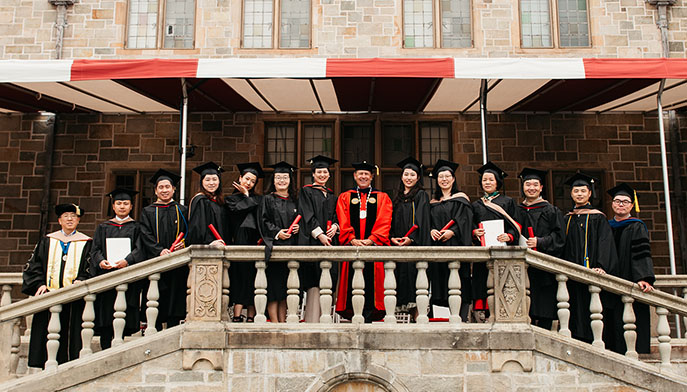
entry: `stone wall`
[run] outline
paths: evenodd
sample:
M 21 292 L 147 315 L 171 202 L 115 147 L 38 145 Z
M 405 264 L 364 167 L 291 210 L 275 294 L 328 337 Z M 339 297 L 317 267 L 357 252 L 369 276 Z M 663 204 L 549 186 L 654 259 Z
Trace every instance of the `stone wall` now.
M 352 0 L 348 1 L 318 0 L 313 1 L 312 49 L 267 50 L 240 49 L 242 0 L 197 0 L 195 48 L 183 50 L 133 50 L 124 48 L 128 2 L 124 0 L 82 0 L 68 9 L 63 54 L 64 58 L 239 57 L 289 56 L 364 57 L 425 57 L 429 56 L 486 57 L 530 56 L 535 57 L 660 57 L 662 52 L 659 32 L 656 26 L 657 10 L 643 0 L 588 0 L 591 28 L 592 48 L 564 49 L 521 49 L 518 7 L 518 0 L 480 0 L 472 3 L 474 47 L 465 49 L 403 49 L 402 44 L 402 0 Z M 55 58 L 55 34 L 54 29 L 56 10 L 47 0 L 0 0 L 0 59 L 44 59 Z M 669 34 L 671 57 L 685 57 L 685 42 L 687 38 L 687 4 L 685 0 L 679 0 L 669 10 Z
M 563 170 L 603 170 L 605 185 L 626 180 L 638 189 L 641 208 L 639 217 L 645 221 L 650 231 L 657 273 L 668 273 L 665 220 L 657 118 L 650 115 L 632 114 L 536 115 L 500 114 L 489 116 L 489 157 L 510 174 L 505 187 L 510 196 L 517 197 L 518 181 L 515 175 L 525 166 Z M 107 201 L 104 196 L 114 184 L 113 171 L 126 169 L 154 171 L 160 167 L 178 169 L 178 115 L 62 115 L 58 118 L 50 198 L 51 203 L 76 202 L 87 210 L 79 229 L 91 236 L 97 223 L 106 219 Z M 41 198 L 43 193 L 43 167 L 47 118 L 32 116 L 1 116 L 0 124 L 0 272 L 18 272 L 30 255 L 38 237 Z M 262 116 L 256 115 L 203 114 L 189 116 L 189 142 L 196 146 L 195 155 L 188 161 L 190 196 L 197 190 L 198 177 L 189 172 L 197 163 L 212 160 L 227 168 L 223 186 L 225 192 L 232 192 L 231 181 L 236 174 L 234 163 L 264 160 Z M 460 163 L 458 182 L 468 195 L 475 197 L 479 194 L 477 169 L 481 164 L 481 147 L 479 117 L 475 115 L 439 117 L 453 122 L 453 159 Z M 687 118 L 679 117 L 682 136 L 682 151 L 687 151 Z M 683 189 L 687 189 L 687 154 L 681 153 Z M 50 230 L 57 229 L 54 214 L 50 213 Z M 407 119 L 433 120 L 433 116 L 414 116 Z M 606 211 L 610 213 L 610 199 L 603 194 Z M 677 217 L 674 212 L 675 232 L 678 242 Z M 303 121 L 319 120 L 308 115 Z M 280 119 L 272 115 L 267 118 L 273 121 Z M 329 115 L 328 121 L 337 118 Z

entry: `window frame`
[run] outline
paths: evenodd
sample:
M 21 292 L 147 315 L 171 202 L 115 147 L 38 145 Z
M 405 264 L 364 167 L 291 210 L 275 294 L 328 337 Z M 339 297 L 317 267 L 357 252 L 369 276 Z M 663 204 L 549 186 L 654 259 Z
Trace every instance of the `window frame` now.
M 402 48 L 410 50 L 445 49 L 450 50 L 471 49 L 475 47 L 475 37 L 474 9 L 473 2 L 469 0 L 470 30 L 470 45 L 463 47 L 444 47 L 444 36 L 442 32 L 442 19 L 443 11 L 441 5 L 441 0 L 432 0 L 432 29 L 433 45 L 425 47 L 407 47 L 405 44 L 405 30 L 405 0 L 401 0 L 401 22 L 402 35 L 401 33 Z
M 549 18 L 551 26 L 551 46 L 535 46 L 529 47 L 523 45 L 522 0 L 518 0 L 518 15 L 517 15 L 519 27 L 519 41 L 520 49 L 529 50 L 552 49 L 574 50 L 581 49 L 589 49 L 593 47 L 593 41 L 590 8 L 589 0 L 585 0 L 586 4 L 587 22 L 587 32 L 589 39 L 589 44 L 586 46 L 561 46 L 560 29 L 560 19 L 558 4 L 558 0 L 547 0 L 549 4 Z
M 245 16 L 246 0 L 241 0 L 241 7 L 240 11 L 241 15 L 240 23 L 240 49 L 245 50 L 256 50 L 260 51 L 269 50 L 283 50 L 287 51 L 300 50 L 309 50 L 313 49 L 313 25 L 314 5 L 312 0 L 308 0 L 310 4 L 310 10 L 309 14 L 310 20 L 310 26 L 309 43 L 308 47 L 282 47 L 281 42 L 281 10 L 282 0 L 273 0 L 272 14 L 272 19 L 271 46 L 263 48 L 257 47 L 245 47 Z
M 145 47 L 144 48 L 130 47 L 129 32 L 131 9 L 131 0 L 127 1 L 127 9 L 124 30 L 124 50 L 195 50 L 196 48 L 198 8 L 198 1 L 194 0 L 193 32 L 192 45 L 190 48 L 170 48 L 164 47 L 164 43 L 166 19 L 167 0 L 158 0 L 158 9 L 157 18 L 155 47 L 151 48 Z

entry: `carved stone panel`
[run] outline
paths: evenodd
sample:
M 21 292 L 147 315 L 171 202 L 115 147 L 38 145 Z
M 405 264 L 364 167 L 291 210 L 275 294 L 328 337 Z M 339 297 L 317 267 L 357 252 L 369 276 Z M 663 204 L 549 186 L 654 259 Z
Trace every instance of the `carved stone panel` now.
M 190 265 L 189 277 L 190 289 L 190 296 L 188 301 L 189 307 L 187 311 L 187 321 L 220 321 L 222 316 L 222 293 L 223 263 L 221 259 L 201 259 L 199 260 L 193 260 Z
M 526 293 L 527 275 L 525 263 L 521 260 L 495 259 L 493 264 L 494 288 L 494 311 L 495 322 L 529 322 Z

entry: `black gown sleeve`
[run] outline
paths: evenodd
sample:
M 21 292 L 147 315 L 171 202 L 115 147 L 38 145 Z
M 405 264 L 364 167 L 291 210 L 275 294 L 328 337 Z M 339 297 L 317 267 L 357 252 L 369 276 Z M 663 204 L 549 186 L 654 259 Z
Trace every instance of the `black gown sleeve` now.
M 188 222 L 189 226 L 189 234 L 187 238 L 189 245 L 200 244 L 206 245 L 211 243 L 215 238 L 208 227 L 209 223 L 213 223 L 212 212 L 208 203 L 212 202 L 202 195 L 196 195 L 191 201 L 189 209 L 190 210 Z M 215 225 L 217 230 L 221 230 L 221 228 Z
M 298 210 L 302 217 L 299 235 L 301 243 L 307 244 L 312 236 L 312 232 L 319 226 L 326 235 L 326 227 L 320 227 L 320 224 L 317 218 L 314 206 L 315 201 L 312 197 L 312 192 L 311 188 L 302 188 L 298 201 Z
M 262 237 L 267 243 L 269 240 L 274 241 L 278 232 L 286 227 L 279 227 L 279 223 L 274 221 L 279 213 L 275 207 L 274 196 L 267 195 L 263 197 L 259 207 L 258 208 L 258 223 Z
M 546 226 L 546 235 L 537 238 L 537 249 L 547 254 L 559 257 L 565 244 L 565 240 L 564 217 L 560 210 L 556 207 L 550 205 L 546 210 L 544 214 L 544 223 Z
M 472 236 L 474 213 L 472 205 L 466 200 L 462 198 L 455 198 L 457 199 L 461 199 L 466 201 L 457 200 L 451 201 L 454 203 L 452 220 L 455 222 L 450 229 L 455 232 L 455 238 L 460 241 L 460 245 L 467 246 L 472 245 Z
M 24 268 L 22 276 L 22 293 L 31 296 L 35 295 L 36 292 L 40 286 L 46 284 L 46 273 L 45 268 L 47 262 L 49 239 L 48 237 L 44 237 L 39 240 L 34 249 L 33 253 Z
M 156 222 L 155 223 L 154 206 L 151 214 L 149 209 L 144 209 L 141 215 L 140 227 L 141 231 L 140 235 L 142 247 L 145 251 L 147 258 L 153 258 L 159 256 L 164 249 L 157 241 L 157 238 L 154 229 Z
M 89 239 L 86 244 L 82 253 L 79 269 L 79 271 L 77 275 L 76 280 L 84 281 L 88 279 L 93 276 L 91 271 L 90 258 L 93 241 Z
M 99 266 L 101 261 L 105 259 L 105 246 L 106 230 L 103 224 L 99 224 L 96 229 L 93 239 L 93 244 L 91 248 L 90 257 L 90 271 L 92 277 L 100 275 L 104 272 Z
M 129 266 L 147 259 L 142 242 L 141 230 L 141 226 L 138 222 L 134 222 L 133 225 L 134 226 L 130 237 L 131 241 L 132 251 L 125 258 Z
M 600 214 L 594 214 L 594 226 L 590 227 L 590 231 L 588 241 L 594 242 L 591 256 L 590 265 L 592 268 L 597 267 L 602 268 L 608 274 L 617 276 L 619 272 L 618 267 L 617 253 L 616 249 L 615 242 L 611 228 L 604 216 Z
M 632 224 L 627 228 L 632 230 L 631 245 L 631 279 L 633 282 L 644 281 L 648 283 L 653 284 L 655 280 L 651 250 L 648 231 L 644 224 L 638 222 Z
M 418 229 L 408 237 L 413 241 L 414 245 L 423 246 L 430 245 L 431 241 L 430 233 L 431 229 L 430 216 L 429 199 L 425 191 L 419 190 L 415 196 L 415 223 L 418 227 Z M 403 233 L 398 236 L 406 235 Z

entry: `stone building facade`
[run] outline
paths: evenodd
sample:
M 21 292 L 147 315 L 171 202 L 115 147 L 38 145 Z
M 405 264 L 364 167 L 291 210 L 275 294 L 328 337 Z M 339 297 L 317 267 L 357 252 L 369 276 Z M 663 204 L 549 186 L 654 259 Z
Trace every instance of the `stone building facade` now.
M 65 8 L 66 22 L 60 57 L 67 59 L 281 57 L 600 57 L 651 58 L 663 55 L 656 7 L 642 0 L 587 1 L 589 46 L 562 47 L 555 27 L 552 44 L 544 48 L 524 48 L 521 29 L 523 0 L 482 0 L 470 2 L 470 45 L 464 48 L 408 47 L 405 38 L 404 8 L 409 4 L 401 0 L 311 1 L 310 44 L 303 48 L 246 49 L 243 38 L 244 0 L 195 0 L 192 43 L 189 49 L 165 49 L 159 36 L 154 49 L 132 49 L 127 40 L 133 0 L 80 0 Z M 106 192 L 115 185 L 133 186 L 145 192 L 137 203 L 147 203 L 151 190 L 145 186 L 146 176 L 160 167 L 179 168 L 179 115 L 173 114 L 108 115 L 104 114 L 56 114 L 54 153 L 45 152 L 51 127 L 46 116 L 38 114 L 0 113 L 0 271 L 19 271 L 29 257 L 47 216 L 47 230 L 55 229 L 54 216 L 41 214 L 41 203 L 47 190 L 50 204 L 72 201 L 80 204 L 87 211 L 80 229 L 90 235 L 98 222 L 107 218 Z M 489 115 L 489 157 L 511 174 L 505 185 L 510 196 L 517 196 L 517 173 L 525 166 L 551 169 L 550 197 L 563 207 L 566 197 L 556 186 L 563 176 L 579 168 L 601 176 L 603 192 L 618 181 L 627 181 L 638 188 L 642 211 L 639 215 L 650 229 L 657 273 L 667 273 L 668 261 L 656 113 L 570 113 L 546 114 L 494 113 Z M 239 161 L 268 161 L 267 124 L 296 123 L 299 136 L 304 124 L 327 124 L 333 131 L 333 156 L 343 156 L 341 129 L 347 124 L 369 123 L 379 135 L 385 123 L 405 122 L 414 126 L 414 151 L 419 152 L 423 134 L 418 130 L 423 123 L 441 123 L 448 131 L 450 145 L 446 157 L 461 163 L 458 181 L 469 196 L 478 197 L 476 168 L 481 165 L 480 120 L 477 114 L 409 114 L 403 113 L 353 114 L 192 113 L 189 118 L 189 143 L 196 147 L 188 168 L 199 162 L 213 160 L 229 168 Z M 44 60 L 57 58 L 58 31 L 55 24 L 59 14 L 53 0 L 0 0 L 0 60 Z M 686 58 L 687 24 L 687 0 L 678 0 L 667 9 L 669 56 Z M 677 111 L 679 167 L 682 189 L 687 189 L 687 116 Z M 387 190 L 397 172 L 392 165 L 385 165 L 376 186 Z M 348 171 L 337 167 L 334 185 L 338 192 L 345 187 Z M 301 136 L 295 152 L 298 166 L 306 166 Z M 189 172 L 188 196 L 197 190 L 197 178 Z M 224 191 L 231 192 L 232 170 L 224 177 Z M 598 204 L 610 213 L 609 199 L 602 194 Z M 378 137 L 375 157 L 381 157 Z M 161 0 L 158 5 L 162 11 L 167 3 Z M 52 162 L 52 170 L 46 170 L 46 162 Z M 438 10 L 439 1 L 429 2 Z M 45 177 L 51 176 L 47 188 Z

